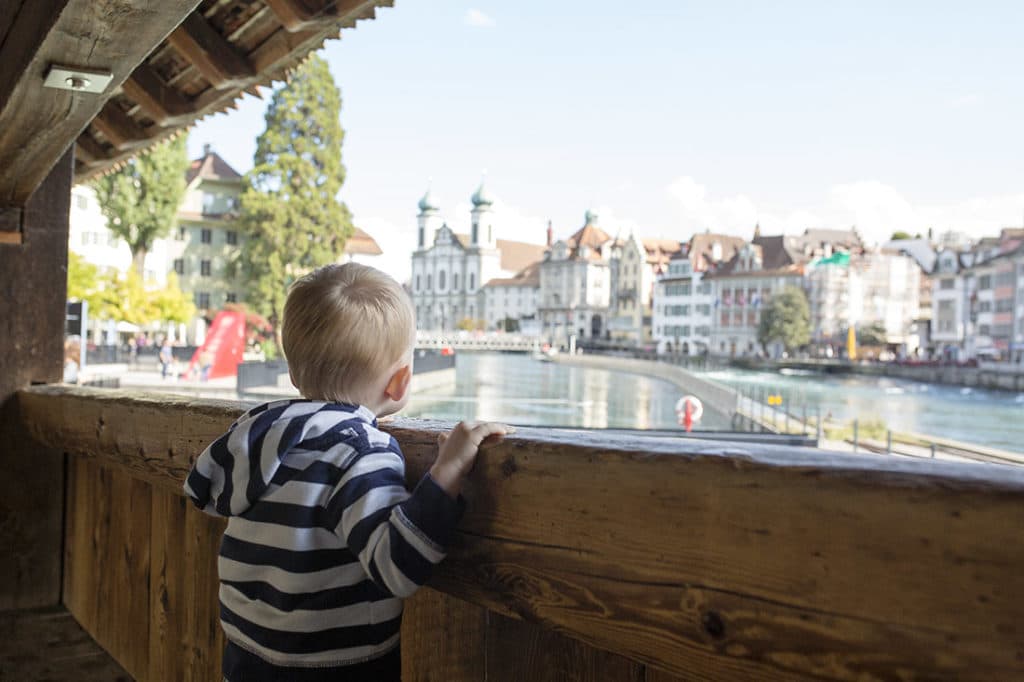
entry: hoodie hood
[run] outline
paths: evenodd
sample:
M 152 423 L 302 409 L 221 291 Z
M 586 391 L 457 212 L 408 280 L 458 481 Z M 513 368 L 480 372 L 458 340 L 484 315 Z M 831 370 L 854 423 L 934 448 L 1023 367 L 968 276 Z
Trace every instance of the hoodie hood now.
M 265 494 L 279 474 L 293 474 L 295 469 L 304 469 L 316 460 L 308 457 L 288 456 L 294 450 L 323 450 L 349 436 L 359 437 L 365 425 L 376 427 L 376 417 L 367 407 L 300 399 L 279 401 L 262 405 L 243 414 L 230 428 L 199 455 L 185 483 L 184 490 L 197 506 L 205 512 L 227 517 L 243 514 Z

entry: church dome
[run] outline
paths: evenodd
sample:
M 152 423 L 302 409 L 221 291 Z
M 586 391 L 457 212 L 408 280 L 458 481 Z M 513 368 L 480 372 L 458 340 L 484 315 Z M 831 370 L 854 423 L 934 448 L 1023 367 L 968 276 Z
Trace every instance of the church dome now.
M 489 192 L 483 182 L 471 197 L 471 201 L 475 207 L 490 206 L 494 203 L 493 195 Z
M 597 224 L 598 220 L 598 216 L 597 212 L 591 209 L 588 209 L 585 214 L 585 225 L 592 225 Z
M 428 190 L 418 203 L 419 210 L 422 213 L 439 210 L 439 207 L 430 190 Z

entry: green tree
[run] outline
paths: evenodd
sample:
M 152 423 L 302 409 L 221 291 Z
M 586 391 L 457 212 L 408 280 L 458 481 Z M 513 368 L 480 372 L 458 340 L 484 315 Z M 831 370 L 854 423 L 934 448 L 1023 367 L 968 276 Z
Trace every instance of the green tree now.
M 880 323 L 873 323 L 873 324 L 857 329 L 856 332 L 858 344 L 862 346 L 884 346 L 887 342 L 887 333 L 884 325 Z
M 892 241 L 909 240 L 914 238 L 911 234 L 905 231 L 897 231 L 892 234 L 891 239 Z
M 195 313 L 195 307 L 193 303 L 184 293 L 179 286 L 176 273 L 170 272 L 165 287 L 146 292 L 149 296 L 152 309 L 153 321 L 187 323 Z
M 185 135 L 179 135 L 130 160 L 119 170 L 101 177 L 94 184 L 101 209 L 108 222 L 108 228 L 128 243 L 132 254 L 132 267 L 139 276 L 143 275 L 145 257 L 157 239 L 168 235 L 176 224 L 176 215 L 186 188 L 185 176 L 188 165 Z
M 758 330 L 758 340 L 766 349 L 769 343 L 780 342 L 789 353 L 809 343 L 811 334 L 809 305 L 804 291 L 796 287 L 788 287 L 772 299 L 762 314 Z
M 294 71 L 287 84 L 276 91 L 265 114 L 266 128 L 258 139 L 253 168 L 246 176 L 246 186 L 240 198 L 240 228 L 247 236 L 239 257 L 240 272 L 248 287 L 247 299 L 275 327 L 274 341 L 280 352 L 280 321 L 288 286 L 295 279 L 315 268 L 338 260 L 353 229 L 351 213 L 337 198 L 346 174 L 340 158 L 344 134 L 340 122 L 341 95 L 323 59 L 315 54 Z
M 97 295 L 101 287 L 99 267 L 87 262 L 80 256 L 73 252 L 68 252 L 68 267 L 67 298 L 71 300 L 86 301 L 92 310 L 98 301 Z

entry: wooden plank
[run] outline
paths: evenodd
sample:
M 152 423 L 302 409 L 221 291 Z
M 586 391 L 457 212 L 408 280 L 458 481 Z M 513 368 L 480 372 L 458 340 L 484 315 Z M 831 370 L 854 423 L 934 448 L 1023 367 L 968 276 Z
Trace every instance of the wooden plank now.
M 21 245 L 23 242 L 23 236 L 21 232 L 14 232 L 0 231 L 0 244 L 15 245 Z
M 359 0 L 336 0 L 313 2 L 314 6 L 310 6 L 305 0 L 263 0 L 287 31 L 292 32 L 305 31 L 337 21 L 337 17 L 344 17 L 364 4 Z
M 192 104 L 176 90 L 164 83 L 158 74 L 150 66 L 140 65 L 122 85 L 123 92 L 133 100 L 159 125 L 167 127 L 186 121 L 195 110 Z
M 7 216 L 20 215 L 24 230 L 15 234 L 25 242 L 18 248 L 0 247 L 0 351 L 0 533 L 0 611 L 59 604 L 61 582 L 64 461 L 62 453 L 33 443 L 22 427 L 14 391 L 35 381 L 60 382 L 62 375 L 65 284 L 62 267 L 66 263 L 72 160 L 69 153 L 57 166 L 23 209 L 3 211 Z
M 427 588 L 422 588 L 406 601 L 403 616 L 401 637 L 403 682 L 432 682 L 439 679 L 448 682 L 476 682 L 487 679 L 486 660 L 486 644 L 488 613 L 484 608 Z
M 245 56 L 238 53 L 232 44 L 219 33 L 198 13 L 193 13 L 169 36 L 168 41 L 208 80 L 217 88 L 223 88 L 239 85 L 256 75 Z
M 186 568 L 184 556 L 186 499 L 161 490 L 152 490 L 151 573 L 149 603 L 150 618 L 149 633 L 148 672 L 145 680 L 182 680 L 189 652 L 185 649 L 185 610 L 187 600 L 194 596 L 185 590 Z
M 528 620 L 583 642 L 678 675 L 756 679 L 901 677 L 1012 679 L 1024 672 L 1024 642 L 1018 624 L 1024 613 L 1024 546 L 1016 535 L 1024 523 L 1024 470 L 1009 466 L 907 461 L 770 447 L 552 429 L 521 429 L 514 438 L 480 456 L 466 489 L 469 508 L 456 543 L 431 586 L 499 613 Z M 240 405 L 161 399 L 161 410 L 151 407 L 156 401 L 73 388 L 35 387 L 21 392 L 22 415 L 31 432 L 52 445 L 100 457 L 176 489 L 184 475 L 182 442 L 196 440 L 194 455 L 240 412 Z M 399 420 L 387 427 L 404 449 L 410 483 L 421 476 L 436 455 L 436 432 L 449 425 Z M 123 424 L 111 437 L 103 424 Z
M 111 491 L 110 472 L 92 461 L 72 457 L 68 463 L 68 493 L 65 546 L 63 602 L 75 618 L 92 637 L 99 639 L 102 633 L 98 587 L 111 559 L 107 553 L 99 550 L 110 545 Z
M 696 677 L 682 676 L 678 676 L 647 666 L 644 675 L 644 682 L 683 682 L 686 680 L 696 680 L 701 679 Z
M 534 682 L 602 682 L 608 680 L 619 682 L 644 682 L 644 666 L 618 655 L 597 649 L 534 624 L 491 614 L 488 622 L 486 649 L 487 672 L 484 678 L 490 682 L 519 682 L 523 680 Z
M 18 170 L 0 174 L 0 204 L 22 205 L 108 99 L 149 52 L 198 4 L 198 0 L 140 0 L 130 3 L 95 2 L 91 0 L 37 0 L 19 12 L 0 51 L 0 63 L 4 64 L 0 79 L 0 168 Z M 43 77 L 52 64 L 57 64 L 111 71 L 114 78 L 103 94 L 82 93 L 43 87 Z
M 0 620 L 0 680 L 15 682 L 30 681 L 51 681 L 74 680 L 78 682 L 133 682 L 128 673 L 100 648 L 65 609 L 57 607 L 4 613 Z
M 143 129 L 115 103 L 109 102 L 91 123 L 97 130 L 102 133 L 111 144 L 118 150 L 125 150 L 135 148 L 149 140 L 151 136 Z M 78 139 L 89 138 L 88 132 L 84 132 Z M 96 160 L 97 156 L 94 152 L 91 156 Z
M 180 678 L 186 682 L 205 682 L 221 678 L 221 660 L 225 642 L 219 622 L 218 578 L 216 565 L 220 542 L 226 524 L 223 520 L 211 518 L 189 504 L 185 514 L 184 562 L 180 569 L 185 573 L 184 641 L 185 659 L 184 677 Z

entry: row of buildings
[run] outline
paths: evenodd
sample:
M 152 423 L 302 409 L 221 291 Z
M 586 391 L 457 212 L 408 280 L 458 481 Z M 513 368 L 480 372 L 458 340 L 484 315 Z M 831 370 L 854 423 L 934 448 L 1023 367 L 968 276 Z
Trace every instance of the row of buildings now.
M 1024 229 L 1003 229 L 998 237 L 988 237 L 970 245 L 946 245 L 938 250 L 932 278 L 932 334 L 937 354 L 949 360 L 992 359 L 1024 364 Z
M 144 263 L 144 279 L 149 284 L 164 286 L 170 273 L 175 273 L 181 290 L 195 303 L 198 312 L 191 322 L 172 326 L 165 330 L 175 342 L 202 344 L 209 320 L 227 304 L 243 302 L 246 296 L 246 286 L 230 266 L 247 236 L 236 227 L 238 200 L 243 188 L 243 177 L 206 144 L 201 158 L 192 160 L 186 174 L 187 187 L 177 215 L 177 228 L 167 237 L 156 240 Z M 73 187 L 70 220 L 69 249 L 100 269 L 125 272 L 132 266 L 129 246 L 108 228 L 94 191 L 87 184 Z M 361 261 L 370 264 L 382 251 L 376 241 L 364 231 L 358 229 L 347 242 L 340 259 Z M 90 326 L 95 343 L 113 343 L 119 334 L 139 332 L 139 327 L 124 321 L 96 322 Z
M 921 310 L 922 272 L 913 257 L 895 248 L 868 249 L 854 231 L 808 230 L 801 236 L 756 236 L 749 242 L 731 235 L 700 233 L 685 241 L 612 236 L 602 228 L 596 212 L 586 211 L 582 227 L 565 239 L 555 240 L 549 223 L 545 246 L 495 239 L 493 202 L 484 186 L 472 195 L 471 234 L 456 234 L 445 224 L 429 192 L 419 203 L 418 246 L 412 257 L 411 289 L 420 326 L 427 329 L 477 328 L 515 330 L 539 335 L 566 347 L 571 339 L 653 346 L 665 352 L 747 355 L 762 352 L 756 336 L 761 314 L 771 297 L 791 285 L 808 292 L 815 340 L 822 347 L 842 347 L 849 324 L 879 326 L 885 329 L 886 343 L 910 353 L 923 345 L 918 325 L 930 315 Z

